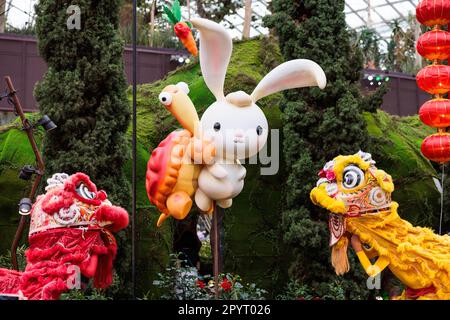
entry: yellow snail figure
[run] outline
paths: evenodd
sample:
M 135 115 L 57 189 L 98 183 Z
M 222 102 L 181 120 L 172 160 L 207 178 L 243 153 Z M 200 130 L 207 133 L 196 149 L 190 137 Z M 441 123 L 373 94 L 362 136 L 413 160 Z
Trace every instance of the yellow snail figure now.
M 182 82 L 165 87 L 159 96 L 159 100 L 174 116 L 185 130 L 177 130 L 169 134 L 153 151 L 147 165 L 146 182 L 146 189 L 150 202 L 155 205 L 161 213 L 157 223 L 158 228 L 170 216 L 180 220 L 184 219 L 190 211 L 193 203 L 193 198 L 198 187 L 198 177 L 203 164 L 210 162 L 215 153 L 214 146 L 207 141 L 201 141 L 197 138 L 198 134 L 199 120 L 195 107 L 188 95 L 189 89 L 187 83 Z
M 391 200 L 391 193 L 395 190 L 391 176 L 382 170 L 377 169 L 371 155 L 360 151 L 354 155 L 337 157 L 326 164 L 319 174 L 320 178 L 310 195 L 313 203 L 330 211 L 329 227 L 330 231 L 330 245 L 332 249 L 332 263 L 337 274 L 342 275 L 350 270 L 347 254 L 349 241 L 355 250 L 361 264 L 368 275 L 374 278 L 387 267 L 407 287 L 398 299 L 425 300 L 450 299 L 450 237 L 437 235 L 430 228 L 415 227 L 401 218 L 397 213 L 398 204 Z M 376 258 L 374 264 L 368 259 Z

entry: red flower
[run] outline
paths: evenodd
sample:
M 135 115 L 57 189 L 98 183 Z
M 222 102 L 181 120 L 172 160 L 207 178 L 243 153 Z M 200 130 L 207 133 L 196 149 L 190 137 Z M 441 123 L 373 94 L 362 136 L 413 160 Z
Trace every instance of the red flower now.
M 332 181 L 336 179 L 336 176 L 334 172 L 335 171 L 329 170 L 326 173 L 326 178 L 330 181 Z
M 196 283 L 199 288 L 202 289 L 205 287 L 205 283 L 203 281 L 199 280 L 197 280 L 197 283 Z
M 328 181 L 332 181 L 336 179 L 336 176 L 333 170 L 325 170 L 321 169 L 319 173 L 319 177 L 324 178 L 326 178 Z
M 231 290 L 232 288 L 232 283 L 226 278 L 225 277 L 220 285 L 225 292 L 227 292 Z

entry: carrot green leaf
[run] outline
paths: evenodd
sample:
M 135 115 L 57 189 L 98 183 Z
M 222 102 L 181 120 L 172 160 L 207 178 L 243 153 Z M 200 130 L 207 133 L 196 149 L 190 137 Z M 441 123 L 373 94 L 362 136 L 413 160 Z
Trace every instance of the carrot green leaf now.
M 173 24 L 175 24 L 179 22 L 175 16 L 172 12 L 167 6 L 163 6 L 163 9 L 166 15 L 168 20 Z
M 177 20 L 177 22 L 181 21 L 181 9 L 180 4 L 178 0 L 175 0 L 172 5 L 172 11 Z

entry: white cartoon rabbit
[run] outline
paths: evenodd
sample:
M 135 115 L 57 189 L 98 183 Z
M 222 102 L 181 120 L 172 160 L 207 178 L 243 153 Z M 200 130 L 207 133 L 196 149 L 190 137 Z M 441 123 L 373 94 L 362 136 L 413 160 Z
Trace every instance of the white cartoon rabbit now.
M 216 149 L 214 164 L 206 165 L 202 170 L 198 179 L 198 188 L 195 194 L 195 201 L 200 210 L 211 212 L 214 201 L 221 208 L 229 208 L 232 204 L 232 199 L 239 195 L 243 188 L 246 170 L 241 164 L 239 160 L 249 158 L 258 153 L 264 146 L 267 141 L 269 129 L 267 120 L 263 112 L 255 103 L 260 99 L 274 93 L 293 88 L 317 86 L 323 89 L 326 85 L 326 77 L 321 67 L 313 61 L 301 59 L 285 62 L 274 69 L 264 77 L 250 95 L 242 91 L 234 92 L 224 96 L 224 82 L 232 51 L 232 40 L 225 28 L 214 22 L 201 18 L 191 19 L 192 24 L 200 32 L 200 64 L 205 83 L 217 100 L 205 111 L 200 121 L 200 129 L 203 137 L 212 139 Z

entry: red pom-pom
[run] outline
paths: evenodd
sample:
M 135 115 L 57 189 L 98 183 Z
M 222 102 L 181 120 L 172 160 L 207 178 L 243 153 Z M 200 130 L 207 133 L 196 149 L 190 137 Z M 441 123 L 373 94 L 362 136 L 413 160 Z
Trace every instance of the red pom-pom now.
M 98 223 L 110 222 L 110 224 L 104 227 L 107 228 L 113 231 L 113 232 L 117 232 L 124 228 L 128 225 L 129 221 L 129 217 L 128 212 L 124 209 L 120 207 L 106 205 L 102 205 L 101 207 L 97 209 L 96 214 L 96 218 Z

